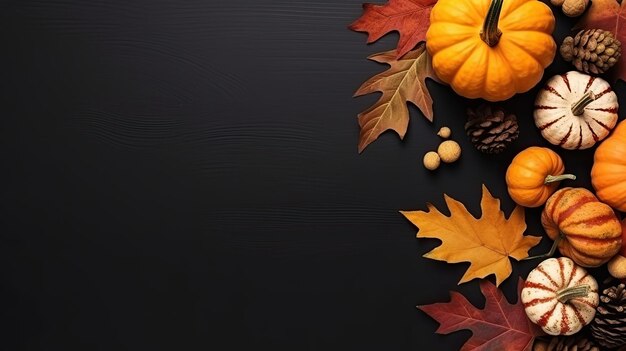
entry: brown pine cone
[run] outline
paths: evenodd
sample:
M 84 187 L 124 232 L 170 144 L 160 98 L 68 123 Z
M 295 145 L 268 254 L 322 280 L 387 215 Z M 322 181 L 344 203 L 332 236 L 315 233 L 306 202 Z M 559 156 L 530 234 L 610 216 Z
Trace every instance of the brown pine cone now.
M 569 36 L 565 38 L 560 48 L 560 52 L 565 61 L 572 62 L 577 69 L 585 73 L 598 74 L 602 74 L 612 67 L 619 59 L 621 55 L 621 43 L 611 32 L 598 29 L 590 29 L 588 30 L 582 30 L 574 37 Z
M 585 337 L 578 334 L 570 336 L 555 336 L 545 340 L 536 340 L 533 346 L 533 351 L 600 351 L 599 347 L 595 345 L 593 341 Z
M 591 332 L 597 343 L 606 348 L 616 348 L 626 346 L 626 291 L 625 284 L 622 283 L 604 290 L 600 298 L 600 303 L 597 308 L 597 312 L 595 317 L 591 324 Z
M 504 151 L 509 144 L 517 139 L 519 135 L 519 130 L 517 120 L 515 115 L 506 113 L 501 107 L 492 107 L 488 104 L 484 104 L 475 109 L 467 109 L 468 119 L 465 125 L 465 129 L 475 147 L 482 152 L 489 154 L 496 154 Z

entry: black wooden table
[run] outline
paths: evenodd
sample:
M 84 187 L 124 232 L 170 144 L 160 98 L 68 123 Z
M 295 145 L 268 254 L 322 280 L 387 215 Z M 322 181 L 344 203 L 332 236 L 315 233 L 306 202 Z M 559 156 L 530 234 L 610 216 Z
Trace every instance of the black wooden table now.
M 351 95 L 363 81 L 387 67 L 365 60 L 368 55 L 394 48 L 398 35 L 390 35 L 374 45 L 365 45 L 366 34 L 350 32 L 346 26 L 361 14 L 361 0 L 226 0 L 1 0 L 0 4 L 1 72 L 0 148 L 2 171 L 0 246 L 2 350 L 457 350 L 470 334 L 434 335 L 437 324 L 414 306 L 448 300 L 450 289 L 466 293 L 474 304 L 483 305 L 476 281 L 456 286 L 467 264 L 450 265 L 420 257 L 438 244 L 437 240 L 415 240 L 416 230 L 397 210 L 424 209 L 428 201 L 442 208 L 444 192 L 466 203 L 476 216 L 483 182 L 510 212 L 513 208 L 504 183 L 504 170 L 516 152 L 530 145 L 547 145 L 533 124 L 532 109 L 537 89 L 502 104 L 518 114 L 521 137 L 504 155 L 487 156 L 475 151 L 464 134 L 465 108 L 479 104 L 454 95 L 450 89 L 429 81 L 434 97 L 435 121 L 431 124 L 412 106 L 410 127 L 404 142 L 388 132 L 359 156 L 357 114 L 376 100 L 376 94 L 354 100 Z M 438 145 L 437 129 L 447 124 L 464 150 L 460 161 L 431 173 L 421 166 L 422 155 Z M 588 186 L 593 150 L 562 153 L 569 171 L 580 177 L 569 185 Z M 513 276 L 501 286 L 509 298 L 515 298 L 516 279 L 535 266 L 536 262 L 515 263 Z M 574 21 L 558 14 L 557 43 L 567 34 Z M 528 210 L 529 233 L 542 234 L 538 210 Z M 546 78 L 571 68 L 558 58 L 546 72 Z M 547 250 L 549 243 L 544 241 L 533 253 Z M 624 104 L 622 82 L 616 86 Z

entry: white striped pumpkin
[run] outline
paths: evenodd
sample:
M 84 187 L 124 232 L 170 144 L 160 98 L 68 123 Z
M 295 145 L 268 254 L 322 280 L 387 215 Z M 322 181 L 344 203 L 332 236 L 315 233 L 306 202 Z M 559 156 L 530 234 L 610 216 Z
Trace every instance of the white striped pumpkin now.
M 565 257 L 547 259 L 530 272 L 521 293 L 521 299 L 527 315 L 531 321 L 543 329 L 549 335 L 571 335 L 576 333 L 593 320 L 599 302 L 598 285 L 595 279 L 583 268 L 577 265 L 570 259 Z
M 609 83 L 600 78 L 591 76 L 575 71 L 571 71 L 564 74 L 555 76 L 548 80 L 547 84 L 539 93 L 536 99 L 534 114 L 535 123 L 544 138 L 552 144 L 557 145 L 570 150 L 590 148 L 597 142 L 605 138 L 615 126 L 618 116 L 618 100 Z M 578 109 L 575 108 L 578 102 Z

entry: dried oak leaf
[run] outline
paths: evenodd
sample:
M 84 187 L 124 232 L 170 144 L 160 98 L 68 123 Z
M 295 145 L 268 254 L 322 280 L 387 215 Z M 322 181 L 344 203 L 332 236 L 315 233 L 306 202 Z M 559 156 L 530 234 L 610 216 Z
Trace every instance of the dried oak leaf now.
M 518 205 L 513 211 L 508 220 L 500 209 L 500 201 L 492 196 L 483 184 L 481 206 L 482 214 L 481 218 L 474 218 L 467 210 L 463 204 L 445 195 L 445 200 L 450 212 L 450 217 L 446 216 L 437 210 L 432 204 L 428 204 L 428 211 L 400 211 L 406 218 L 419 228 L 417 238 L 434 238 L 442 240 L 442 244 L 423 256 L 427 258 L 445 261 L 449 263 L 470 262 L 470 266 L 458 284 L 469 281 L 475 278 L 482 278 L 495 273 L 497 287 L 510 276 L 512 269 L 509 257 L 519 260 L 528 257 L 528 251 L 540 242 L 540 237 L 522 235 L 526 229 L 524 209 Z
M 485 308 L 481 310 L 476 308 L 462 295 L 456 292 L 451 292 L 451 301 L 447 303 L 437 303 L 418 307 L 438 322 L 440 326 L 436 332 L 440 334 L 447 334 L 464 329 L 472 331 L 472 337 L 461 347 L 460 351 L 476 350 L 521 351 L 531 351 L 535 337 L 543 335 L 542 331 L 527 319 L 522 303 L 518 300 L 516 304 L 510 304 L 501 291 L 488 281 L 484 280 L 480 282 L 480 288 L 485 298 Z M 520 277 L 518 285 L 518 297 L 523 287 L 523 281 Z
M 620 2 L 616 0 L 593 0 L 589 9 L 575 27 L 577 29 L 602 29 L 612 32 L 621 43 L 626 44 L 626 1 Z M 621 79 L 626 81 L 626 55 L 623 54 L 613 69 L 613 74 L 616 79 Z
M 427 119 L 432 122 L 433 116 L 433 111 L 432 107 L 433 101 L 425 83 L 426 77 L 436 80 L 431 63 L 431 59 L 425 48 L 425 44 L 421 43 L 416 49 L 411 51 L 401 58 L 396 60 L 395 50 L 374 54 L 368 59 L 381 63 L 386 63 L 391 66 L 387 71 L 380 73 L 366 81 L 355 93 L 355 97 L 379 91 L 383 94 L 376 103 L 358 116 L 361 129 L 358 151 L 362 152 L 367 146 L 378 138 L 384 131 L 392 129 L 403 139 L 406 133 L 409 121 L 409 112 L 405 102 L 410 102 L 419 108 Z
M 363 15 L 348 27 L 355 31 L 364 32 L 368 33 L 368 43 L 372 43 L 391 31 L 398 31 L 400 35 L 396 53 L 397 57 L 401 57 L 411 50 L 420 42 L 425 40 L 426 33 L 430 24 L 430 13 L 437 0 L 390 0 L 387 4 L 381 5 L 367 3 L 363 5 L 364 10 Z

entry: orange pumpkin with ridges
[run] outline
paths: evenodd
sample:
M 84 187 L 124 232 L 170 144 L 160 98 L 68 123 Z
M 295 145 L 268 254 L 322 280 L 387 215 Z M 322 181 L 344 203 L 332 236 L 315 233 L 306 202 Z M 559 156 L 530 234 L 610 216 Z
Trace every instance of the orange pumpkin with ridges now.
M 612 208 L 598 200 L 596 196 L 588 190 L 583 188 L 563 188 L 555 193 L 549 198 L 543 211 L 541 219 L 543 227 L 550 238 L 558 242 L 558 247 L 561 254 L 570 258 L 580 265 L 587 267 L 597 267 L 607 262 L 621 249 L 622 241 L 622 230 L 620 222 Z
M 508 168 L 506 174 L 506 181 L 509 193 L 512 199 L 518 204 L 525 207 L 538 207 L 543 205 L 547 200 L 557 189 L 561 180 L 568 179 L 576 179 L 575 175 L 563 174 L 565 169 L 563 162 L 559 155 L 550 149 L 542 147 L 532 146 L 522 151 L 515 156 Z
M 626 212 L 626 172 L 626 121 L 620 123 L 609 137 L 599 145 L 594 154 L 594 161 L 591 173 L 591 177 L 592 183 L 597 195 L 601 200 L 619 211 Z

